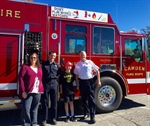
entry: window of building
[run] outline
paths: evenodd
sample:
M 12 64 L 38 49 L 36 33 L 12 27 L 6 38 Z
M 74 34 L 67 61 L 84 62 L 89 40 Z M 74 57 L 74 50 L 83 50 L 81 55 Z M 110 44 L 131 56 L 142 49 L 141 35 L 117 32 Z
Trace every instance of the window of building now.
M 142 57 L 142 41 L 141 40 L 133 39 L 126 39 L 125 42 L 125 55 L 128 55 L 133 56 L 136 61 L 142 61 L 143 60 Z
M 114 29 L 110 28 L 94 27 L 93 30 L 93 53 L 98 54 L 113 54 L 114 52 Z
M 80 26 L 70 25 L 66 25 L 66 35 L 65 39 L 66 37 L 65 44 L 65 52 L 68 53 L 80 53 L 82 51 L 86 51 L 86 43 L 87 41 L 86 36 L 87 30 L 85 26 Z

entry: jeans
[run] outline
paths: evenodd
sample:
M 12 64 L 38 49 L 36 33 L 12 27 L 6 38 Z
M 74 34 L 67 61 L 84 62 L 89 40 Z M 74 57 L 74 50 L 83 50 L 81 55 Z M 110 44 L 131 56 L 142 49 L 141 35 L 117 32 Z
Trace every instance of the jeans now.
M 41 96 L 41 94 L 31 93 L 29 93 L 26 99 L 23 99 L 22 97 L 22 107 L 21 116 L 21 120 L 22 126 L 36 126 L 37 122 L 37 119 L 39 104 Z

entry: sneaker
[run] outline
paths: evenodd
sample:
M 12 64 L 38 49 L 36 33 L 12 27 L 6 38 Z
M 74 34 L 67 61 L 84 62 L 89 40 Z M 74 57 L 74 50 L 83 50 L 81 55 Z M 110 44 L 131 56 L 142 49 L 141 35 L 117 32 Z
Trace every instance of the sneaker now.
M 46 126 L 46 120 L 43 120 L 41 126 Z
M 69 122 L 70 117 L 68 115 L 65 120 L 65 122 Z
M 74 117 L 76 116 L 72 116 L 70 119 L 70 121 L 74 122 L 78 120 Z
M 83 119 L 86 119 L 90 117 L 89 115 L 85 115 L 84 114 Z

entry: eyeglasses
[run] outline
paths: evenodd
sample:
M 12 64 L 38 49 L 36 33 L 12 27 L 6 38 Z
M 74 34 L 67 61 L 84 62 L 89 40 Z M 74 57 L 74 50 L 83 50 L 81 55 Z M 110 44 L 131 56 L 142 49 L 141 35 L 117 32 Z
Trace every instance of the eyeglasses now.
M 38 57 L 30 57 L 30 59 L 36 59 Z

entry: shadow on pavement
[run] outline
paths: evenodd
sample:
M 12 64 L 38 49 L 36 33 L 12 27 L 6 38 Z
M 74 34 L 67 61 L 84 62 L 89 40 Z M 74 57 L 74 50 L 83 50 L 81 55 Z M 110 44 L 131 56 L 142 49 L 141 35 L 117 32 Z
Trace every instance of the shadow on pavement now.
M 122 101 L 122 102 L 120 106 L 117 110 L 126 109 L 128 109 L 136 107 L 140 107 L 145 106 L 145 105 L 134 101 L 126 98 L 125 97 Z
M 0 111 L 0 126 L 21 126 L 20 115 L 21 109 L 16 109 L 14 110 L 8 110 Z M 145 105 L 137 102 L 135 102 L 129 99 L 125 98 L 122 101 L 121 105 L 120 106 L 117 110 L 128 109 L 136 107 L 146 106 Z M 81 100 L 77 100 L 74 102 L 75 114 L 75 115 L 79 116 L 77 118 L 80 120 L 78 121 L 82 121 L 83 111 L 82 102 Z M 63 102 L 59 102 L 58 105 L 58 121 L 64 121 L 65 119 L 65 115 L 64 106 Z M 38 118 L 38 123 L 39 125 L 42 121 L 42 109 L 39 109 Z M 48 122 L 49 124 L 49 119 Z
M 78 119 L 80 119 L 83 115 L 82 101 L 80 100 L 75 100 L 74 103 L 74 109 L 75 115 L 78 115 Z M 58 107 L 57 114 L 58 112 L 57 116 L 58 116 L 57 120 L 60 121 L 64 122 L 66 117 L 64 108 L 64 104 L 62 100 L 61 102 L 58 103 Z M 42 109 L 39 109 L 39 114 L 38 119 L 39 125 L 42 121 Z M 50 123 L 50 122 L 49 118 L 47 122 Z

